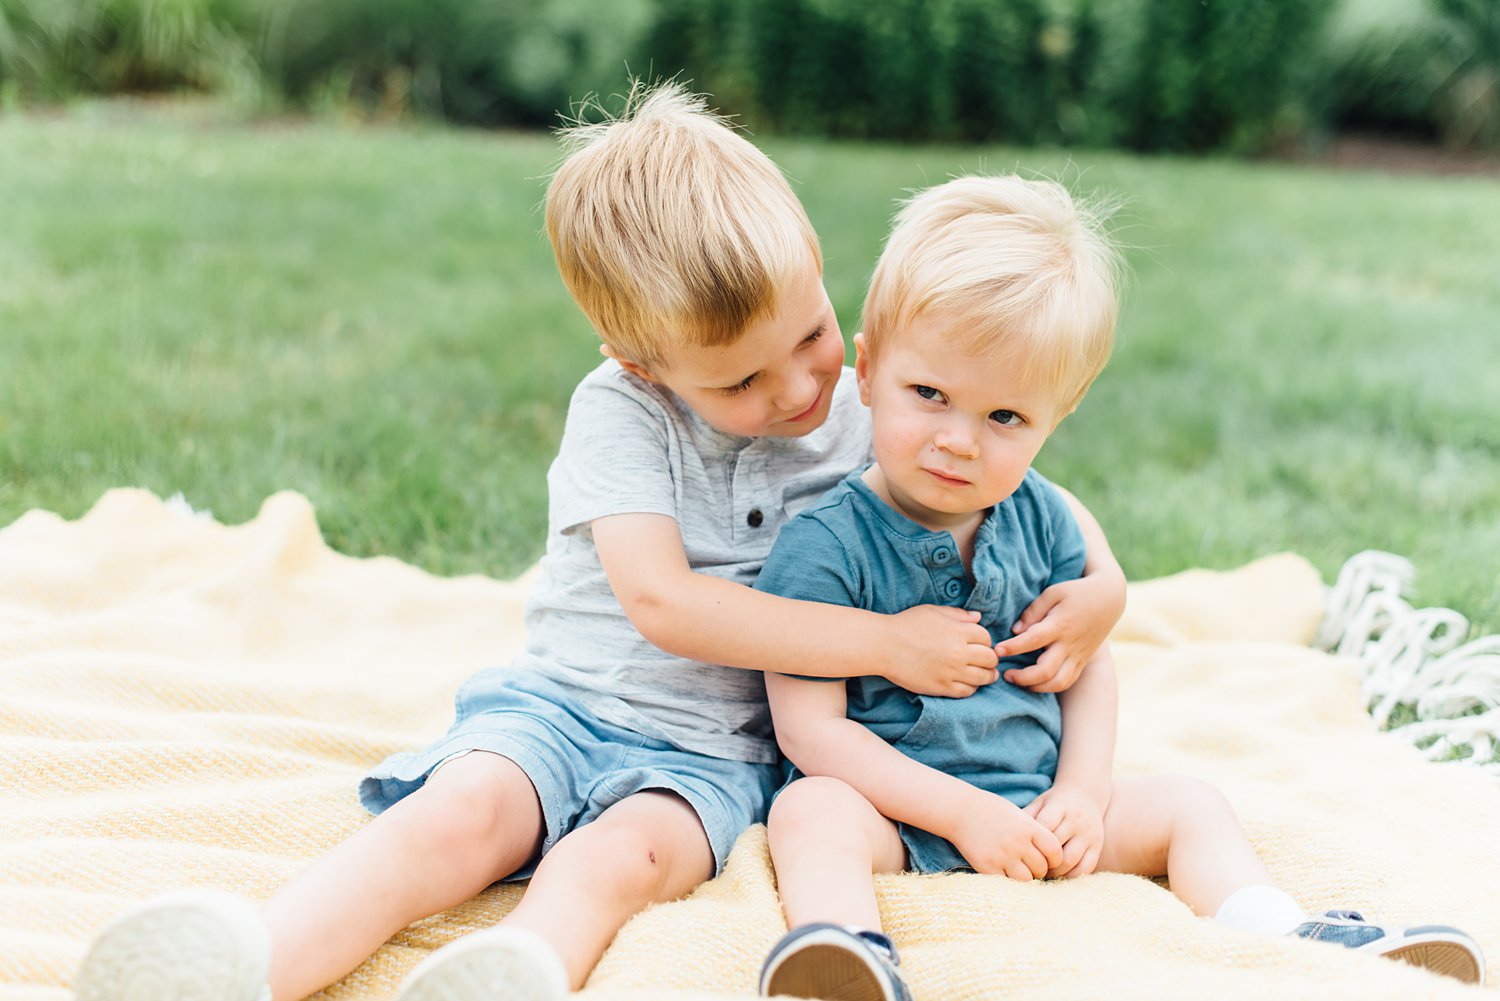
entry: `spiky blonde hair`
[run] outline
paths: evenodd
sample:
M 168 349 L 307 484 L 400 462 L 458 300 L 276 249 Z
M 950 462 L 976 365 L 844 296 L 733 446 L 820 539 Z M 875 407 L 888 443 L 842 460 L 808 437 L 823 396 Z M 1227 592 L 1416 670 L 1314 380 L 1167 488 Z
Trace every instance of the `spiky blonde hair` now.
M 864 349 L 875 358 L 882 343 L 895 337 L 918 316 L 939 312 L 952 319 L 949 330 L 973 350 L 1001 352 L 1013 359 L 1023 377 L 1054 388 L 1067 411 L 1076 406 L 1106 363 L 1113 345 L 1123 271 L 1120 256 L 1103 228 L 1108 208 L 1076 203 L 1062 184 L 1010 175 L 994 176 L 962 176 L 918 193 L 902 206 L 872 277 L 863 310 Z
M 652 368 L 662 364 L 665 352 L 676 342 L 708 347 L 733 343 L 753 320 L 772 314 L 784 293 L 811 268 L 821 274 L 822 258 L 816 234 L 786 179 L 768 157 L 709 109 L 705 99 L 675 82 L 653 87 L 634 86 L 623 114 L 597 123 L 576 124 L 559 132 L 567 156 L 550 181 L 546 201 L 546 226 L 564 283 L 615 356 Z

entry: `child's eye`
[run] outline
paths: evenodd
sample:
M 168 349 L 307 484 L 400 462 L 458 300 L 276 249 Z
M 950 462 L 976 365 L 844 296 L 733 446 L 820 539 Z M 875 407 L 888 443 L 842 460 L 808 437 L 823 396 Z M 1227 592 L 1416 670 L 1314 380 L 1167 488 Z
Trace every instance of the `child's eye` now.
M 812 344 L 819 340 L 826 332 L 826 325 L 821 325 L 804 338 L 802 344 L 807 345 Z
M 991 420 L 1005 427 L 1016 427 L 1024 425 L 1026 422 L 1024 417 L 1014 411 L 1003 409 L 991 412 L 990 417 Z
M 721 392 L 726 396 L 732 396 L 737 395 L 749 389 L 756 376 L 752 374 L 736 384 L 722 389 Z
M 944 398 L 942 392 L 932 387 L 921 385 L 915 385 L 913 388 L 916 394 L 923 399 L 938 402 L 942 402 Z

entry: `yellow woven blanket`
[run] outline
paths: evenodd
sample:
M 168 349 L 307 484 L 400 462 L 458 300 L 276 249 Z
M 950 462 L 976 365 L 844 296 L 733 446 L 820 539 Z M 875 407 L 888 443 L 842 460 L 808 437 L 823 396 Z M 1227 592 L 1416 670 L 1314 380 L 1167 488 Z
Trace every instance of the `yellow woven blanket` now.
M 528 580 L 438 579 L 391 559 L 351 560 L 325 548 L 308 502 L 290 493 L 270 498 L 255 521 L 231 528 L 182 513 L 139 491 L 113 491 L 77 523 L 34 511 L 0 532 L 0 1001 L 63 1001 L 72 971 L 96 928 L 128 904 L 170 887 L 221 887 L 261 897 L 367 820 L 354 795 L 361 772 L 390 752 L 426 743 L 448 725 L 453 690 L 474 669 L 504 661 L 520 642 L 520 611 Z M 1356 666 L 1305 648 L 1321 612 L 1321 581 L 1302 559 L 1280 555 L 1227 574 L 1196 572 L 1134 586 L 1115 646 L 1121 682 L 1120 772 L 1189 771 L 1225 790 L 1273 872 L 1308 910 L 1349 905 L 1397 922 L 1447 921 L 1467 928 L 1500 963 L 1500 790 L 1464 766 L 1431 766 L 1404 744 L 1372 732 L 1356 701 Z M 881 907 L 922 1001 L 993 998 L 1081 999 L 1456 998 L 1477 994 L 1424 972 L 1312 943 L 1240 936 L 1194 916 L 1159 884 L 1120 875 L 1025 885 L 976 875 L 880 878 Z M 683 901 L 650 909 L 624 928 L 585 991 L 599 1001 L 658 998 L 686 1001 L 753 996 L 757 963 L 783 927 L 760 826 L 743 835 L 724 874 Z M 519 891 L 499 888 L 456 910 L 416 924 L 324 996 L 339 999 L 382 999 L 429 949 L 504 915 Z

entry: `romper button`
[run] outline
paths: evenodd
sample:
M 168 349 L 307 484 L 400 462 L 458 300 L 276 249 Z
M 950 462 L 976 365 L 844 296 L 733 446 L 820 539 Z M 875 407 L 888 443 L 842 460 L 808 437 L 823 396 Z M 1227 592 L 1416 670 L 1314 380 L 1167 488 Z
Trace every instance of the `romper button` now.
M 951 559 L 951 553 L 949 549 L 945 548 L 937 548 L 932 554 L 935 561 L 939 564 L 945 564 Z
M 950 579 L 945 587 L 945 593 L 950 598 L 957 598 L 962 590 L 962 584 L 956 579 Z
M 764 518 L 762 511 L 758 508 L 752 508 L 747 515 L 747 524 L 752 528 L 759 528 L 763 524 Z

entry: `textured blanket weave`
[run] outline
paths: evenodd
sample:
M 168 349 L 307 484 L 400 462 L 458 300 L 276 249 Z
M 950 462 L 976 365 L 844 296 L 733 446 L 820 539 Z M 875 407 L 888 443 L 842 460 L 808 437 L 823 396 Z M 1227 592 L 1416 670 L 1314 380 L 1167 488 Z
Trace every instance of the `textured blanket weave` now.
M 182 513 L 140 491 L 113 491 L 77 523 L 34 511 L 0 532 L 0 1001 L 60 1001 L 94 930 L 125 906 L 169 887 L 223 887 L 259 898 L 367 821 L 353 792 L 363 770 L 390 752 L 427 743 L 448 724 L 453 690 L 474 669 L 506 661 L 518 645 L 526 580 L 440 579 L 390 559 L 353 560 L 326 549 L 307 501 L 289 493 L 270 498 L 254 522 L 230 527 Z M 1322 585 L 1302 559 L 1280 555 L 1230 573 L 1195 572 L 1132 586 L 1129 612 L 1115 634 L 1121 686 L 1120 773 L 1186 771 L 1214 782 L 1228 795 L 1274 874 L 1309 911 L 1344 905 L 1396 922 L 1446 921 L 1468 929 L 1500 965 L 1500 791 L 1466 766 L 1438 766 L 1371 728 L 1358 703 L 1354 664 L 1306 648 L 1321 613 Z M 922 1001 L 993 998 L 1080 999 L 1453 998 L 1483 996 L 1421 971 L 1311 943 L 1245 937 L 1195 917 L 1160 884 L 1119 874 L 1032 885 L 975 875 L 880 878 L 881 908 Z M 752 997 L 758 961 L 783 928 L 761 826 L 742 836 L 724 874 L 683 901 L 650 909 L 625 927 L 593 975 L 586 996 L 609 999 L 715 999 Z M 386 999 L 407 970 L 432 948 L 506 914 L 519 891 L 497 887 L 465 906 L 414 925 L 321 998 Z

